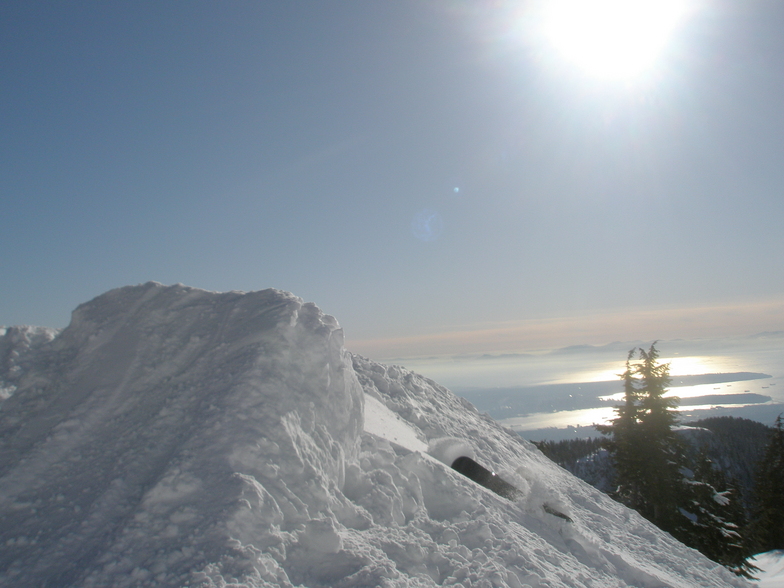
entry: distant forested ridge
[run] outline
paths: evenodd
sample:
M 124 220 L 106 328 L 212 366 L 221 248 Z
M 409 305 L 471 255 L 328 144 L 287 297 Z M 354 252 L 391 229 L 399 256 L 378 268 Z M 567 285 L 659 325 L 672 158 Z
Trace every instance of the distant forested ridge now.
M 702 451 L 706 453 L 715 468 L 721 471 L 728 480 L 734 480 L 740 489 L 744 505 L 748 510 L 756 467 L 761 460 L 773 429 L 759 422 L 736 417 L 725 416 L 709 418 L 687 424 L 680 432 L 688 444 L 692 460 Z
M 686 441 L 687 455 L 694 463 L 701 452 L 705 452 L 714 468 L 722 472 L 728 480 L 734 480 L 741 491 L 744 507 L 748 510 L 753 488 L 755 470 L 763 455 L 773 429 L 761 423 L 737 417 L 725 416 L 708 418 L 682 425 L 677 432 Z M 575 439 L 559 441 L 542 441 L 534 443 L 548 458 L 593 486 L 605 492 L 609 492 L 609 481 L 613 478 L 612 463 L 603 447 L 604 439 Z
M 609 494 L 612 490 L 612 480 L 614 476 L 614 467 L 608 452 L 604 447 L 605 442 L 604 438 L 585 438 L 556 441 L 537 441 L 533 442 L 547 457 L 574 475 L 598 489 Z

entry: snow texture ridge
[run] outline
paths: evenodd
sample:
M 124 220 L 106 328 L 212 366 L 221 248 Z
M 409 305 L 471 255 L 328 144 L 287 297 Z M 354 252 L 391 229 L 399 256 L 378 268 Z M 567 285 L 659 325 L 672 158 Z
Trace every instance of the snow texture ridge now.
M 18 391 L 0 409 L 0 546 L 1 586 L 77 586 L 212 585 L 212 578 L 246 578 L 250 585 L 286 584 L 286 573 L 277 562 L 296 560 L 296 546 L 305 542 L 316 552 L 329 539 L 330 510 L 352 509 L 347 500 L 333 504 L 345 477 L 345 461 L 357 461 L 363 397 L 342 344 L 342 334 L 335 320 L 291 295 L 272 290 L 247 294 L 215 294 L 179 286 L 165 287 L 153 283 L 112 291 L 76 309 L 69 327 L 40 351 L 37 364 L 17 381 Z
M 20 327 L 0 327 L 0 402 L 11 396 L 17 389 L 16 383 L 25 371 L 26 360 L 41 346 L 50 341 L 57 335 L 59 330 L 43 327 L 18 326 Z
M 347 353 L 337 320 L 284 291 L 213 293 L 186 287 L 150 283 L 111 291 L 75 309 L 71 323 L 63 332 L 16 327 L 0 331 L 0 384 L 8 397 L 0 406 L 0 586 L 311 587 L 495 586 L 526 587 L 737 587 L 749 585 L 547 460 L 538 450 L 438 384 L 402 368 L 384 365 Z M 517 502 L 503 499 L 452 470 L 447 464 L 456 454 L 469 454 L 523 491 Z M 546 513 L 543 505 L 569 515 L 573 524 Z

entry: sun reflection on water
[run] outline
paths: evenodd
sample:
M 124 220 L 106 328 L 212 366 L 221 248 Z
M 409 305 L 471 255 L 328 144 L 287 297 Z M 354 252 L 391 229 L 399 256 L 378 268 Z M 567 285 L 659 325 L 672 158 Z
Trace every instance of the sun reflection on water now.
M 681 356 L 660 358 L 660 363 L 670 365 L 670 376 L 675 380 L 680 376 L 739 371 L 739 366 L 736 358 L 725 356 Z M 572 374 L 569 379 L 576 382 L 599 382 L 616 380 L 620 379 L 625 366 L 617 361 L 608 363 L 598 369 Z

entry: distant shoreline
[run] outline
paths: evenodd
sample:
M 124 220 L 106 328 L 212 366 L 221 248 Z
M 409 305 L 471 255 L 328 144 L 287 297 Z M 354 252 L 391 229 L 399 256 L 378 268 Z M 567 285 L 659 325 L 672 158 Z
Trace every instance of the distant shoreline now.
M 491 388 L 460 391 L 454 392 L 468 400 L 479 410 L 487 413 L 495 419 L 500 420 L 540 413 L 550 413 L 559 411 L 600 408 L 615 406 L 619 400 L 610 397 L 622 393 L 622 383 L 618 380 L 611 381 L 586 382 Z M 693 386 L 737 382 L 772 378 L 769 374 L 750 372 L 735 372 L 680 376 L 676 377 L 669 388 L 673 390 Z M 722 394 L 710 394 L 681 399 L 681 404 L 687 406 L 707 404 L 738 404 L 738 402 L 729 402 L 730 397 L 742 397 L 740 403 L 755 404 L 771 401 L 770 397 L 744 391 L 744 393 Z M 723 396 L 723 402 L 715 401 L 716 396 Z
M 537 384 L 530 386 L 514 386 L 486 388 L 482 387 L 451 387 L 452 392 L 470 399 L 474 394 L 499 393 L 509 393 L 527 391 L 535 389 L 560 388 L 570 387 L 583 388 L 605 387 L 612 385 L 620 386 L 621 379 L 613 380 L 594 381 L 584 382 L 556 383 Z M 752 372 L 727 372 L 723 373 L 700 374 L 677 376 L 671 376 L 670 388 L 744 381 L 772 378 L 771 374 Z

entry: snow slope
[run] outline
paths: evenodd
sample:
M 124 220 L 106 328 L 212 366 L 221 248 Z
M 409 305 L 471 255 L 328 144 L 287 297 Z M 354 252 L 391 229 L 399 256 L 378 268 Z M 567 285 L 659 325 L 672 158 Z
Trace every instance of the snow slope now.
M 51 331 L 0 340 L 0 353 L 16 358 L 0 374 L 0 383 L 11 396 L 0 405 L 0 586 L 182 586 L 197 587 L 260 586 L 357 587 L 387 586 L 672 587 L 749 586 L 547 460 L 539 451 L 436 383 L 399 367 L 387 367 L 346 352 L 338 321 L 289 293 L 277 291 L 213 293 L 186 287 L 150 283 L 113 290 L 75 309 L 71 324 L 57 335 Z M 467 453 L 514 483 L 525 495 L 512 503 L 464 478 L 442 462 Z M 573 524 L 546 513 L 544 504 L 570 515 Z
M 759 554 L 750 562 L 760 570 L 754 575 L 760 580 L 755 584 L 760 588 L 784 588 L 784 550 L 777 550 Z

